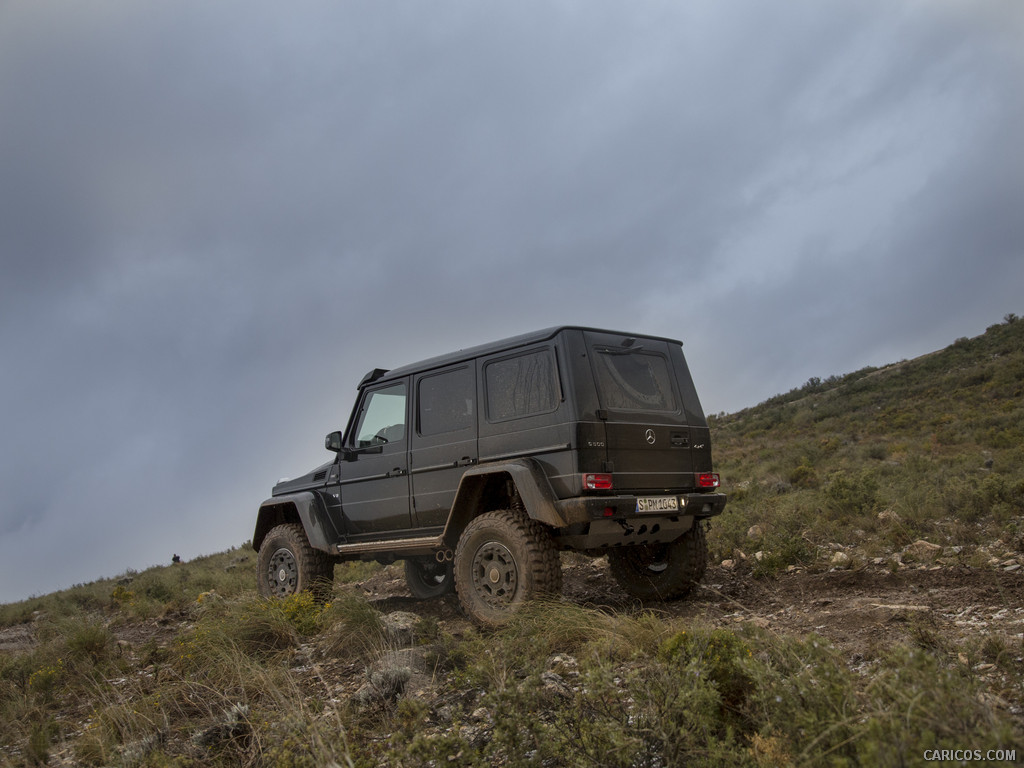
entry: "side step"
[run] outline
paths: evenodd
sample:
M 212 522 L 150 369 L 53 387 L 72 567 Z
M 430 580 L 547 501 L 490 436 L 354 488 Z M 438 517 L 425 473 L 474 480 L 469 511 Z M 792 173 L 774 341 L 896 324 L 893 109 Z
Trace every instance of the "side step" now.
M 335 545 L 332 549 L 332 554 L 339 555 L 349 555 L 370 554 L 388 552 L 401 552 L 408 555 L 416 555 L 431 554 L 444 547 L 442 535 L 434 537 L 425 537 Z

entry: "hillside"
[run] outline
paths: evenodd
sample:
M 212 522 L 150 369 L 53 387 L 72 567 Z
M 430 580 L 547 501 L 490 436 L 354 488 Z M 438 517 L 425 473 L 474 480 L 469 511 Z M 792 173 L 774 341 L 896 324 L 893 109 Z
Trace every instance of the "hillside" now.
M 975 339 L 960 339 L 945 350 L 880 368 L 809 381 L 798 389 L 736 414 L 711 419 L 717 468 L 730 495 L 730 514 L 723 517 L 712 539 L 720 560 L 729 558 L 734 549 L 764 551 L 758 571 L 818 564 L 830 552 L 847 552 L 850 567 L 883 557 L 891 567 L 901 567 L 904 547 L 920 540 L 955 549 L 958 562 L 981 567 L 1009 550 L 1015 555 L 1024 545 L 1024 322 L 1013 315 Z
M 1011 316 L 982 335 L 917 359 L 817 381 L 736 414 L 711 418 L 717 465 L 731 505 L 709 532 L 712 564 L 700 590 L 689 600 L 639 606 L 616 587 L 604 561 L 563 554 L 564 599 L 532 607 L 505 629 L 481 632 L 464 620 L 454 598 L 418 602 L 407 594 L 400 566 L 347 564 L 337 567 L 334 597 L 323 607 L 302 595 L 272 604 L 257 599 L 252 588 L 255 555 L 246 548 L 88 584 L 0 608 L 0 765 L 249 766 L 428 766 L 908 765 L 922 763 L 926 750 L 975 749 L 994 760 L 1024 760 L 1024 426 L 1024 323 Z

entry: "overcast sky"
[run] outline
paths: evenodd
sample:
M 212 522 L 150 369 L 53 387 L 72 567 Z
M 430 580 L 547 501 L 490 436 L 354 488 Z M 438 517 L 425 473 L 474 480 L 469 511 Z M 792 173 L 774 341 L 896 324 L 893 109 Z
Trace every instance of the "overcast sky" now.
M 257 507 L 280 476 L 295 476 L 328 459 L 321 438 L 344 424 L 363 373 L 562 322 L 681 337 L 707 413 L 737 411 L 808 380 L 922 355 L 1024 310 L 1024 6 L 1019 0 L 683 0 L 261 2 L 0 0 L 0 602 L 225 548 L 251 538 Z

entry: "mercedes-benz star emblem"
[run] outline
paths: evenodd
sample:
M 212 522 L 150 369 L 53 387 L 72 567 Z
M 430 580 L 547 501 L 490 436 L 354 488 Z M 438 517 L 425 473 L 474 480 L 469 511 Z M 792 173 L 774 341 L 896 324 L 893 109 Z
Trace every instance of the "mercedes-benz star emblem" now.
M 645 435 L 646 442 L 651 445 L 655 444 L 656 438 L 654 430 L 650 428 L 646 430 Z

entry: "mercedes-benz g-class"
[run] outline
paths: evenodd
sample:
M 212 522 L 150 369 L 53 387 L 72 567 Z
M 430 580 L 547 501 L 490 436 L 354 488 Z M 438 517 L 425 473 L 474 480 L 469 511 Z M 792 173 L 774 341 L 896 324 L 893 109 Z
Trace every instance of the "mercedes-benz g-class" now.
M 405 575 L 412 595 L 426 599 L 455 589 L 466 613 L 480 624 L 500 624 L 524 599 L 561 591 L 560 549 L 608 557 L 611 573 L 624 590 L 640 599 L 668 599 L 684 595 L 701 579 L 706 566 L 705 520 L 722 512 L 726 502 L 712 468 L 710 434 L 679 340 L 566 325 L 534 332 L 390 370 L 374 369 L 362 379 L 346 430 L 328 433 L 325 445 L 336 457 L 300 478 L 278 483 L 259 510 L 252 546 L 258 551 L 258 588 L 263 596 L 285 596 L 307 588 L 320 595 L 330 590 L 334 564 L 346 560 L 405 561 Z

